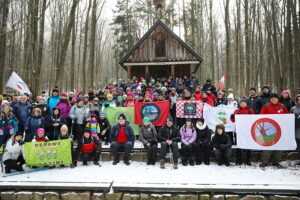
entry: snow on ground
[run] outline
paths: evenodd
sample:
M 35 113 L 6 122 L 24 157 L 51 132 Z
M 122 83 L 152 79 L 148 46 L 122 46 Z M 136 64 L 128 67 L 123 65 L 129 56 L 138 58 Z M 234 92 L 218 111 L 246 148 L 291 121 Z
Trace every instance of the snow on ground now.
M 173 185 L 203 184 L 232 185 L 236 184 L 259 185 L 271 185 L 280 188 L 280 186 L 287 187 L 300 188 L 300 166 L 296 166 L 280 169 L 268 167 L 264 170 L 258 167 L 258 163 L 251 167 L 245 166 L 238 167 L 232 165 L 231 167 L 219 166 L 213 163 L 209 166 L 204 165 L 196 166 L 189 166 L 185 167 L 179 164 L 179 169 L 173 170 L 170 164 L 166 164 L 166 169 L 160 169 L 158 162 L 155 166 L 148 166 L 144 163 L 138 162 L 132 162 L 130 166 L 126 166 L 122 161 L 117 165 L 112 165 L 112 162 L 102 162 L 102 167 L 96 166 L 91 163 L 87 166 L 83 166 L 80 162 L 77 167 L 73 169 L 66 167 L 31 173 L 8 177 L 1 177 L 0 182 L 9 182 L 13 181 L 30 182 L 54 182 L 58 183 L 75 182 L 110 182 L 126 184 L 161 184 L 163 183 Z M 281 163 L 286 166 L 293 164 L 294 166 L 295 161 Z

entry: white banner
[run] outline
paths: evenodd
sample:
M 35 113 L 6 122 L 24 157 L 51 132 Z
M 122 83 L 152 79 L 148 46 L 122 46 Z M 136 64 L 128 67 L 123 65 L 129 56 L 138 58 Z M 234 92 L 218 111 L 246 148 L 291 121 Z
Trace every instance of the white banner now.
M 295 116 L 292 114 L 270 114 L 266 115 L 235 115 L 236 125 L 237 143 L 237 147 L 242 149 L 265 150 L 295 150 L 297 146 L 295 139 Z
M 233 114 L 236 108 L 236 107 L 224 105 L 220 105 L 217 107 L 210 106 L 210 105 L 205 103 L 203 110 L 203 118 L 204 118 L 206 123 L 211 130 L 215 130 L 215 126 L 218 124 L 223 124 L 225 127 L 225 131 L 227 132 L 231 132 L 235 130 L 234 124 L 231 122 L 230 118 L 231 114 Z
M 6 87 L 8 87 L 14 89 L 22 94 L 27 93 L 27 94 L 31 94 L 31 93 L 24 81 L 14 72 L 13 71 L 10 77 L 7 82 Z

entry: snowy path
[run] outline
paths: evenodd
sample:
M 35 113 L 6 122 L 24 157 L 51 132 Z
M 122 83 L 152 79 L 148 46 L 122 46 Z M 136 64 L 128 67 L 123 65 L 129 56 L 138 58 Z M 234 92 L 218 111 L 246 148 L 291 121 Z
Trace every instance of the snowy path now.
M 184 167 L 180 164 L 178 170 L 173 170 L 170 165 L 166 164 L 166 169 L 163 170 L 159 168 L 159 163 L 155 166 L 148 166 L 144 163 L 133 162 L 130 166 L 126 166 L 122 161 L 117 165 L 113 167 L 112 162 L 103 162 L 101 167 L 95 166 L 91 164 L 88 166 L 82 166 L 81 163 L 75 169 L 65 168 L 58 168 L 50 170 L 8 177 L 1 177 L 0 184 L 13 184 L 17 182 L 25 185 L 40 182 L 45 182 L 52 183 L 56 185 L 75 184 L 79 186 L 88 183 L 97 183 L 101 182 L 110 183 L 121 186 L 140 186 L 145 187 L 148 185 L 151 187 L 157 186 L 162 187 L 174 187 L 183 186 L 189 188 L 201 187 L 201 185 L 211 185 L 211 187 L 220 186 L 225 187 L 238 187 L 261 188 L 271 185 L 273 189 L 281 189 L 287 188 L 300 190 L 300 167 L 296 167 L 285 169 L 279 169 L 267 168 L 264 171 L 256 166 L 251 167 L 241 166 L 243 167 L 230 166 L 232 167 L 218 166 L 214 164 L 207 166 L 202 165 L 198 166 L 192 166 Z

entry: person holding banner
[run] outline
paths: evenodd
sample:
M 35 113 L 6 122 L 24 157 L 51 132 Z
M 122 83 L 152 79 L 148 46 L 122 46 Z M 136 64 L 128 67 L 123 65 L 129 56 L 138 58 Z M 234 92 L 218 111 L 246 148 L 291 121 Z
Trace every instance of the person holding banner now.
M 204 120 L 204 118 L 200 118 L 197 120 L 196 127 L 197 136 L 196 143 L 196 165 L 198 165 L 202 164 L 203 161 L 205 165 L 209 165 L 210 164 L 209 159 L 209 157 L 211 149 L 210 143 L 211 141 L 211 131 L 206 124 Z M 202 155 L 203 153 L 203 157 Z
M 197 134 L 196 129 L 195 129 L 191 119 L 186 119 L 186 123 L 181 127 L 180 132 L 181 138 L 182 156 L 182 162 L 183 166 L 187 166 L 188 164 L 188 163 L 192 166 L 194 165 L 194 161 L 192 157 L 193 156 L 193 152 L 194 144 L 195 143 Z
M 287 109 L 284 105 L 279 102 L 279 96 L 275 93 L 274 93 L 270 95 L 270 102 L 264 106 L 263 107 L 261 111 L 261 114 L 287 114 L 289 113 Z M 272 151 L 268 150 L 270 151 L 262 151 L 262 156 L 261 154 L 262 160 L 262 165 L 261 163 L 260 167 L 265 167 L 269 165 L 272 159 L 272 165 L 278 167 L 278 168 L 282 168 L 282 167 L 279 163 L 280 159 L 282 155 L 282 151 Z
M 240 107 L 234 111 L 234 112 L 231 116 L 231 121 L 234 122 L 235 122 L 235 115 L 240 114 L 255 114 L 255 113 L 252 109 L 248 108 L 247 104 L 247 100 L 245 99 L 241 99 L 240 102 Z M 236 149 L 236 165 L 242 165 L 243 161 L 243 149 Z M 245 164 L 249 166 L 251 166 L 251 160 L 250 162 L 251 154 L 251 150 L 245 150 Z
M 174 170 L 178 168 L 178 161 L 179 155 L 178 144 L 180 141 L 180 137 L 179 130 L 174 126 L 174 122 L 172 118 L 170 116 L 167 120 L 166 125 L 160 128 L 158 135 L 158 141 L 161 142 L 160 157 L 160 168 L 163 169 L 165 168 L 165 159 L 168 148 L 170 148 L 173 155 L 174 166 Z
M 69 134 L 68 127 L 67 125 L 63 124 L 60 129 L 60 131 L 59 135 L 58 140 L 70 140 L 71 144 L 71 149 L 72 163 L 70 167 L 73 168 L 77 166 L 74 164 L 75 154 L 73 147 L 73 140 L 72 135 Z
M 24 143 L 23 138 L 23 132 L 19 132 L 14 135 L 11 136 L 6 145 L 3 156 L 3 162 L 5 166 L 5 172 L 6 174 L 11 173 L 11 170 L 14 169 L 18 171 L 24 171 L 24 169 L 22 167 L 23 164 L 25 164 L 25 161 L 23 156 L 23 152 L 22 148 Z
M 218 124 L 216 127 L 215 133 L 212 139 L 212 142 L 211 142 L 218 165 L 220 166 L 223 164 L 225 164 L 225 166 L 230 166 L 230 165 L 229 161 L 232 154 L 232 148 L 231 150 L 232 144 L 230 136 L 225 133 L 225 126 L 222 124 Z
M 101 144 L 99 140 L 92 136 L 89 128 L 85 128 L 84 131 L 82 138 L 78 138 L 78 146 L 75 160 L 73 164 L 76 166 L 80 156 L 84 165 L 88 165 L 88 163 L 87 163 L 93 156 L 93 161 L 94 165 L 99 165 L 99 161 L 101 152 Z
M 147 156 L 148 162 L 147 160 L 147 165 L 155 165 L 157 152 L 157 132 L 155 128 L 151 123 L 151 121 L 148 117 L 144 117 L 143 121 L 143 125 L 140 128 L 139 136 L 139 140 L 143 143 L 144 146 L 147 151 Z
M 300 157 L 300 95 L 299 93 L 296 97 L 296 106 L 292 107 L 291 109 L 291 113 L 295 114 L 295 133 L 296 139 L 299 155 Z M 300 165 L 300 162 L 297 164 Z
M 126 118 L 124 114 L 120 114 L 118 117 L 118 123 L 112 127 L 110 136 L 111 148 L 112 153 L 114 157 L 113 165 L 115 165 L 120 162 L 119 161 L 119 151 L 122 147 L 124 150 L 124 162 L 126 165 L 130 165 L 129 158 L 132 147 L 133 149 L 135 138 L 134 133 L 132 128 L 129 123 L 129 122 L 126 121 Z

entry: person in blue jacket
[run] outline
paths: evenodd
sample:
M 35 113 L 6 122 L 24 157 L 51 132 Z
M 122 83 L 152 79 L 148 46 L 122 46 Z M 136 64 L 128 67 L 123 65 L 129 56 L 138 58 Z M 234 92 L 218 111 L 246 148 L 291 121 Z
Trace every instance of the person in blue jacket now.
M 28 98 L 26 95 L 22 95 L 21 98 L 20 102 L 19 102 L 15 105 L 13 109 L 13 113 L 15 116 L 18 122 L 18 131 L 23 133 L 25 129 L 25 127 L 29 117 L 30 117 L 31 113 L 32 106 L 31 103 L 28 102 Z
M 52 95 L 51 97 L 47 99 L 47 105 L 49 105 L 51 113 L 52 115 L 53 111 L 53 108 L 55 108 L 57 104 L 58 104 L 60 100 L 59 91 L 57 88 L 54 88 L 52 91 Z
M 37 129 L 42 128 L 44 128 L 45 122 L 44 118 L 42 117 L 42 113 L 40 109 L 38 108 L 34 108 L 31 117 L 29 117 L 25 127 L 25 142 L 31 142 L 35 135 L 36 135 Z

